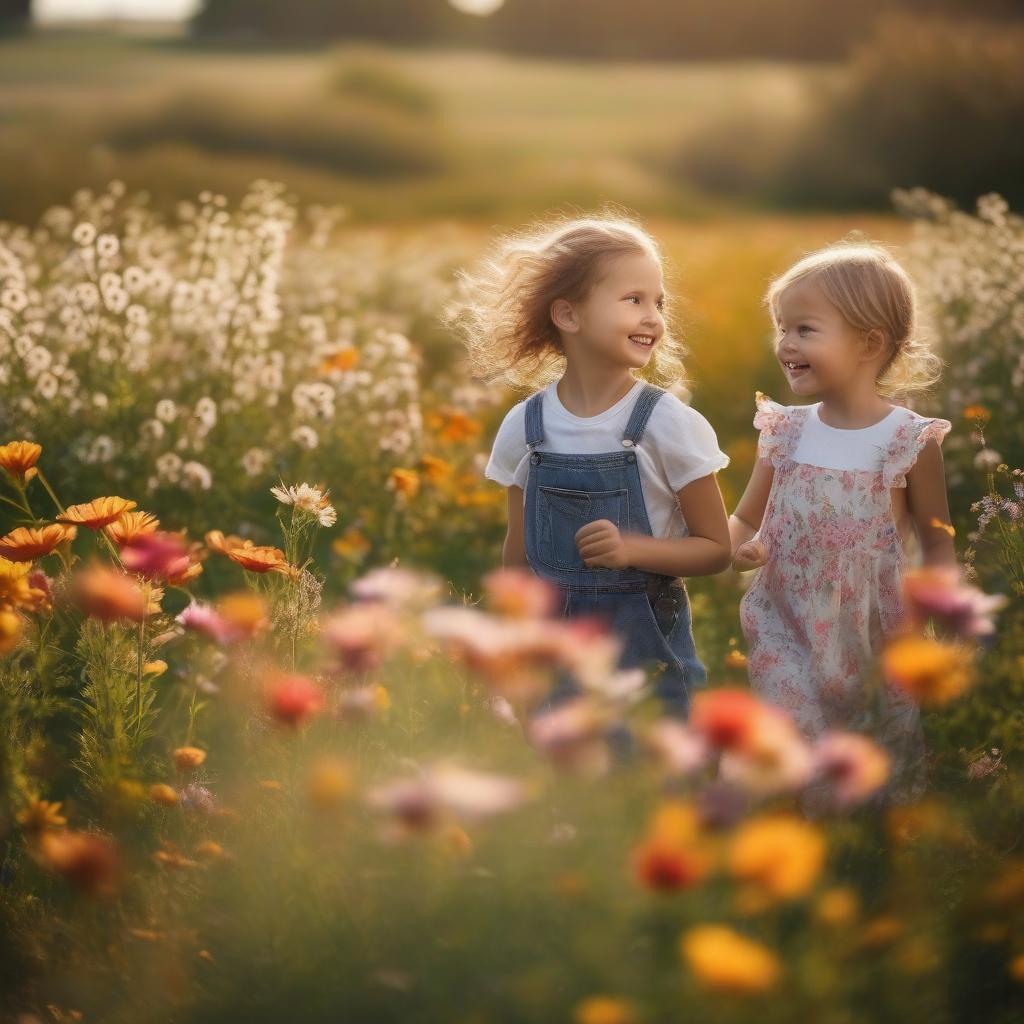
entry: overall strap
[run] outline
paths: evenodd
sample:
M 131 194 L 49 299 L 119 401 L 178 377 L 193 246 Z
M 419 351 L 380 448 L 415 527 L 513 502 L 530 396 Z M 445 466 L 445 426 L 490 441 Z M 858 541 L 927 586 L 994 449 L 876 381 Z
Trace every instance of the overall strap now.
M 542 442 L 544 438 L 542 409 L 543 391 L 535 393 L 527 402 L 525 409 L 525 431 L 527 447 L 531 449 Z
M 622 443 L 623 447 L 633 447 L 641 440 L 651 414 L 656 404 L 666 392 L 662 389 L 650 384 L 645 384 L 636 401 L 630 418 L 623 434 Z

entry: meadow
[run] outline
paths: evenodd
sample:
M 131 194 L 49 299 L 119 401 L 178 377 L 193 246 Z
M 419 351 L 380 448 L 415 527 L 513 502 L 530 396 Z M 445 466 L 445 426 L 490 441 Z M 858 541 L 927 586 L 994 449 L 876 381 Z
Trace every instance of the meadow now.
M 785 213 L 688 191 L 663 173 L 681 137 L 736 104 L 794 105 L 826 67 L 570 65 L 428 51 L 242 55 L 182 50 L 170 42 L 51 36 L 0 46 L 3 151 L 0 270 L 0 1013 L 18 1021 L 367 1020 L 645 1024 L 669 1020 L 1019 1022 L 1024 969 L 1024 863 L 1017 847 L 1024 800 L 1024 475 L 1020 340 L 1024 322 L 1024 222 L 994 196 L 967 213 L 926 192 L 903 193 L 893 213 Z M 922 406 L 955 422 L 945 451 L 962 581 L 922 573 L 908 589 L 909 618 L 865 686 L 900 686 L 921 705 L 928 744 L 929 793 L 909 806 L 887 799 L 888 762 L 866 728 L 811 744 L 749 694 L 735 608 L 746 581 L 731 572 L 691 585 L 696 641 L 710 678 L 685 725 L 661 716 L 648 673 L 615 672 L 616 641 L 553 618 L 550 594 L 529 575 L 498 572 L 505 496 L 481 476 L 490 436 L 514 396 L 468 379 L 459 345 L 439 320 L 459 268 L 475 260 L 495 231 L 552 210 L 611 198 L 637 211 L 666 248 L 696 406 L 711 420 L 733 462 L 720 481 L 731 507 L 753 462 L 753 391 L 784 400 L 760 299 L 768 279 L 801 252 L 856 230 L 902 247 L 915 271 L 947 375 Z M 580 698 L 553 711 L 543 704 L 552 681 L 567 673 L 581 686 Z M 369 175 L 326 126 L 347 126 L 377 162 Z M 365 112 L 388 108 L 388 130 L 365 141 Z

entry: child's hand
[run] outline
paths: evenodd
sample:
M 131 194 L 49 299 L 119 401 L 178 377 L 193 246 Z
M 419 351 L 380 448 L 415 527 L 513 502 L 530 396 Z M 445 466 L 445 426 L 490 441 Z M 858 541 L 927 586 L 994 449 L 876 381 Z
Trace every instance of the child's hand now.
M 740 573 L 758 568 L 767 562 L 767 553 L 763 544 L 757 540 L 749 540 L 738 546 L 733 556 L 733 568 Z
M 629 564 L 629 559 L 626 542 L 618 528 L 610 520 L 602 519 L 587 524 L 577 531 L 574 538 L 581 557 L 588 567 L 602 567 L 616 569 L 626 568 Z

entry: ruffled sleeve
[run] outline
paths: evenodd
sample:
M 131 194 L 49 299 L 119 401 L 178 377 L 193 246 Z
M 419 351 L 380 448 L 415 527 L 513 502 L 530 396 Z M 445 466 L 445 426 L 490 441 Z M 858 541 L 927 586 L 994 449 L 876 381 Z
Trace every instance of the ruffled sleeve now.
M 753 424 L 760 432 L 757 447 L 757 457 L 769 461 L 776 467 L 782 464 L 791 454 L 793 442 L 792 410 L 777 403 L 758 391 L 755 398 L 756 408 Z
M 886 451 L 882 469 L 884 483 L 888 488 L 907 487 L 906 475 L 914 465 L 921 451 L 929 441 L 934 440 L 941 445 L 945 436 L 951 429 L 952 425 L 950 421 L 944 419 L 913 416 L 898 427 Z

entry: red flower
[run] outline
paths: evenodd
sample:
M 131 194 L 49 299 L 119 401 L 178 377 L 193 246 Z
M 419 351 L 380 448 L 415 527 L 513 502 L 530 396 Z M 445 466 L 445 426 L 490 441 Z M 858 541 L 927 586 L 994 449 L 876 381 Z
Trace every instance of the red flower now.
M 303 675 L 278 676 L 269 686 L 267 696 L 269 710 L 274 717 L 288 725 L 295 725 L 305 718 L 322 710 L 324 701 L 322 690 L 312 679 Z

